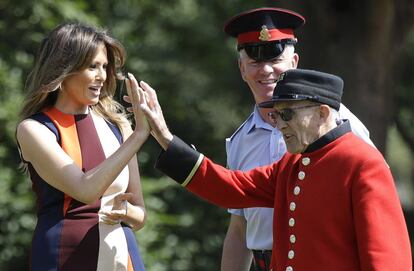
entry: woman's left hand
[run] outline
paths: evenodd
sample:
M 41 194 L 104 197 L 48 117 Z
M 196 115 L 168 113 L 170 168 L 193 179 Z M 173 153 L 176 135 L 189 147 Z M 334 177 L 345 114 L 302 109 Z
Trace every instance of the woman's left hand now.
M 141 109 L 141 105 L 147 103 L 147 98 L 145 92 L 141 88 L 138 82 L 132 73 L 128 73 L 128 79 L 126 79 L 126 83 L 128 96 L 124 96 L 124 101 L 131 103 L 131 107 L 127 108 L 127 111 L 133 112 L 135 120 L 135 132 L 141 135 L 145 139 L 147 138 L 150 132 L 150 128 L 146 118 L 144 114 Z
M 114 197 L 113 207 L 111 211 L 105 211 L 99 212 L 104 215 L 101 217 L 104 223 L 112 225 L 117 224 L 123 221 L 124 221 L 128 214 L 128 206 L 129 202 L 128 201 L 132 199 L 133 195 L 132 193 L 122 193 Z

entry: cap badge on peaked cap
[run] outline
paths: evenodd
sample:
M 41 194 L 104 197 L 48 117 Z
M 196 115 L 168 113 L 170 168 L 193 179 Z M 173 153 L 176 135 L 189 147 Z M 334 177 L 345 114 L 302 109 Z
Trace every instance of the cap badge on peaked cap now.
M 299 14 L 292 11 L 278 8 L 264 7 L 243 12 L 232 17 L 225 23 L 224 30 L 228 35 L 237 38 L 237 50 L 240 51 L 244 49 L 249 57 L 257 61 L 266 61 L 280 56 L 283 52 L 286 45 L 289 44 L 295 45 L 297 42 L 294 31 L 305 23 L 304 17 Z
M 259 40 L 263 41 L 267 41 L 272 37 L 266 25 L 262 25 L 262 30 L 260 31 Z

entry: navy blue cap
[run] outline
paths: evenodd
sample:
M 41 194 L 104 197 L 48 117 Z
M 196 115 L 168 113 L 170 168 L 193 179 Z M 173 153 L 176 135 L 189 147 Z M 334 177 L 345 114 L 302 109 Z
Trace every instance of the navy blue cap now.
M 312 70 L 298 69 L 291 69 L 281 74 L 274 90 L 273 95 L 271 100 L 259 104 L 259 107 L 268 108 L 273 108 L 274 103 L 286 101 L 294 101 L 307 100 L 327 105 L 339 111 L 343 89 L 344 82 L 339 76 Z

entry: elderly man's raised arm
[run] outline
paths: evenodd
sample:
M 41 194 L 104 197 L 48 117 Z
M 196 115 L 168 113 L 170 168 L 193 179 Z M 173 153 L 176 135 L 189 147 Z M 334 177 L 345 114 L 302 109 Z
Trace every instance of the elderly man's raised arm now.
M 192 192 L 216 205 L 227 208 L 237 208 L 257 206 L 268 207 L 273 207 L 274 201 L 274 183 L 268 179 L 276 180 L 273 176 L 275 166 L 269 166 L 246 172 L 228 170 L 220 165 L 216 164 L 172 134 L 169 130 L 166 123 L 154 89 L 144 82 L 140 82 L 139 96 L 140 100 L 139 105 L 147 118 L 151 128 L 151 133 L 163 149 L 156 163 L 156 168 L 158 169 Z

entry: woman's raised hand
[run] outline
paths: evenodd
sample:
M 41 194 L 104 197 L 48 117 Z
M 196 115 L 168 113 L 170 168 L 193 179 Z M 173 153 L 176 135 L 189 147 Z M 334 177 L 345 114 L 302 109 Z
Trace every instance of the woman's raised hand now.
M 140 87 L 136 79 L 132 74 L 128 73 L 128 79 L 126 79 L 126 84 L 128 96 L 124 96 L 124 100 L 131 103 L 131 107 L 126 110 L 133 112 L 135 121 L 135 132 L 139 133 L 145 140 L 148 136 L 150 131 L 150 127 L 144 114 L 141 108 L 141 105 L 146 105 L 146 100 L 145 95 L 143 91 Z

